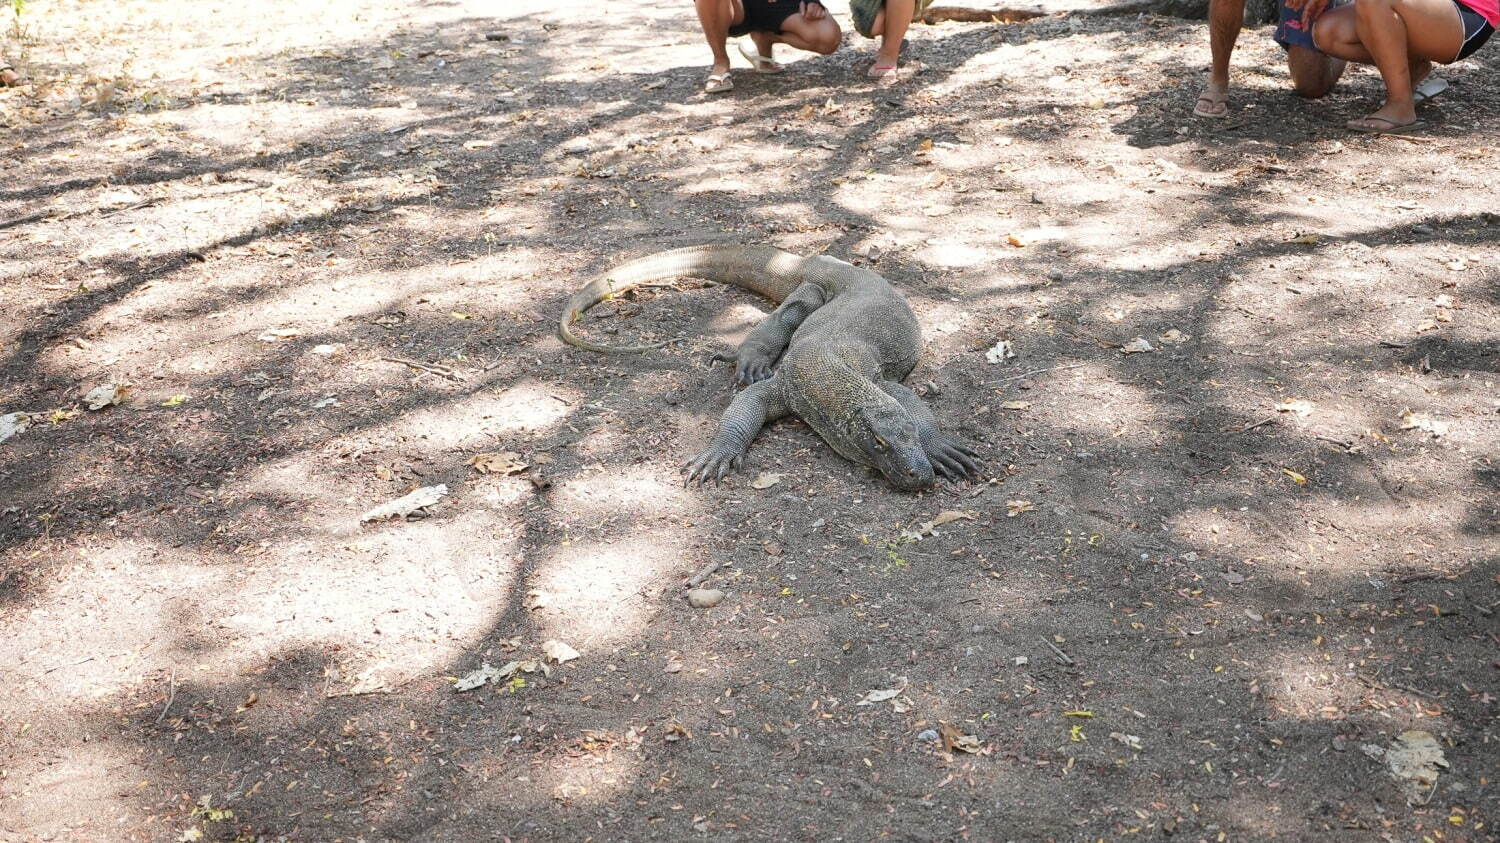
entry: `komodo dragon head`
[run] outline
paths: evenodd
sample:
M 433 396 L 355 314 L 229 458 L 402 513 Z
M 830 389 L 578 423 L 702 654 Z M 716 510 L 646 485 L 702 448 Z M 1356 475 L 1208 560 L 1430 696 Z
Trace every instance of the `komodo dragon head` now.
M 878 469 L 894 487 L 902 491 L 916 491 L 934 486 L 934 469 L 919 440 L 916 425 L 910 414 L 893 399 L 882 395 L 886 400 L 864 404 L 848 417 L 845 433 L 845 446 L 854 445 L 862 459 L 851 454 L 845 455 Z

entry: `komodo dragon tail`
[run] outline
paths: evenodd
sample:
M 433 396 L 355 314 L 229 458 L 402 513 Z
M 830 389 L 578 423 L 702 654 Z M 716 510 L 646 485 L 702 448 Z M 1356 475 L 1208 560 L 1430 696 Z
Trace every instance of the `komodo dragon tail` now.
M 627 262 L 595 278 L 573 295 L 559 322 L 559 337 L 567 343 L 590 351 L 609 353 L 638 353 L 663 346 L 667 342 L 630 346 L 604 346 L 582 339 L 572 331 L 571 324 L 593 305 L 636 287 L 658 280 L 689 276 L 730 284 L 756 292 L 779 303 L 808 279 L 804 271 L 804 258 L 772 247 L 736 245 L 704 245 L 658 253 Z

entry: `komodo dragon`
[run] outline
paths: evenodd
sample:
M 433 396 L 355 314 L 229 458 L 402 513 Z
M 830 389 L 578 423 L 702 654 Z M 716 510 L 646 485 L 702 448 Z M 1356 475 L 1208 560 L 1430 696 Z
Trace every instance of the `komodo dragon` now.
M 738 382 L 746 387 L 730 404 L 708 449 L 682 467 L 687 482 L 718 481 L 740 466 L 750 443 L 764 424 L 792 414 L 803 419 L 838 453 L 851 461 L 876 468 L 898 489 L 910 491 L 932 486 L 935 474 L 953 478 L 974 476 L 978 468 L 973 450 L 939 431 L 933 413 L 916 394 L 900 383 L 914 367 L 920 352 L 921 332 L 908 303 L 879 274 L 824 255 L 804 258 L 767 246 L 707 245 L 664 252 L 630 261 L 594 279 L 573 295 L 559 323 L 559 336 L 570 345 L 599 352 L 641 352 L 664 344 L 618 347 L 594 344 L 574 335 L 570 325 L 594 304 L 634 287 L 667 278 L 691 276 L 739 286 L 780 302 L 780 306 L 750 334 L 732 355 L 714 355 L 713 360 L 736 362 Z

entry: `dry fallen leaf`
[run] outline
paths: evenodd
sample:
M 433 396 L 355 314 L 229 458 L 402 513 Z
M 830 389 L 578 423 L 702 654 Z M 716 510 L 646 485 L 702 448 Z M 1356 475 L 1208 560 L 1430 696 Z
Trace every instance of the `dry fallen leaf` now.
M 0 416 L 0 444 L 13 436 L 25 431 L 31 425 L 31 418 L 28 413 L 16 412 Z
M 1137 337 L 1121 347 L 1121 353 L 1126 354 L 1151 352 L 1156 349 L 1143 337 Z
M 974 512 L 951 510 L 946 510 L 941 512 L 931 520 L 935 527 L 960 519 L 973 520 L 977 517 Z
M 526 469 L 529 465 L 522 461 L 518 452 L 505 452 L 479 453 L 466 462 L 481 473 L 515 474 Z
M 959 728 L 946 721 L 939 721 L 939 732 L 945 750 L 949 752 L 958 751 L 969 753 L 978 753 L 983 747 L 977 737 L 963 733 Z
M 1274 409 L 1280 412 L 1287 412 L 1294 413 L 1300 417 L 1305 417 L 1311 414 L 1315 406 L 1312 402 L 1301 399 L 1286 399 L 1276 405 Z
M 301 335 L 301 330 L 287 328 L 285 329 L 273 329 L 265 332 L 258 336 L 258 340 L 262 342 L 276 342 L 282 340 L 295 338 Z
M 1283 467 L 1281 471 L 1298 485 L 1306 485 L 1308 482 L 1307 478 L 1301 474 L 1288 468 Z
M 985 352 L 986 359 L 990 364 L 999 363 L 1016 357 L 1013 343 L 1008 340 L 1000 340 L 996 342 L 997 343 Z
M 1007 504 L 1008 510 L 1007 517 L 1014 517 L 1025 512 L 1033 511 L 1035 507 L 1032 502 L 1023 500 L 1007 500 Z
M 568 644 L 557 640 L 547 640 L 542 645 L 542 649 L 545 656 L 560 664 L 580 657 L 580 653 Z
M 1159 339 L 1162 343 L 1172 345 L 1181 344 L 1190 340 L 1191 336 L 1184 333 L 1178 329 L 1172 328 L 1159 335 Z
M 1318 243 L 1321 239 L 1321 235 L 1314 233 L 1310 233 L 1294 237 L 1289 241 L 1293 243 L 1309 245 Z
M 1422 430 L 1429 433 L 1435 438 L 1441 437 L 1449 431 L 1451 423 L 1439 420 L 1426 413 L 1416 413 L 1407 408 L 1401 415 L 1401 430 L 1415 429 Z
M 394 475 L 391 469 L 383 465 L 376 465 L 373 470 L 378 479 L 385 481 L 389 481 L 393 479 Z
M 83 399 L 87 408 L 92 411 L 96 411 L 108 406 L 120 404 L 124 400 L 130 389 L 130 385 L 109 383 L 95 387 L 85 394 Z
M 1002 409 L 1016 411 L 1025 410 L 1031 406 L 1031 402 L 1025 401 L 1008 401 L 1001 404 Z
M 1008 244 L 1017 248 L 1023 248 L 1030 244 L 1020 235 L 1016 234 L 1012 234 L 1007 237 Z
M 896 689 L 872 690 L 867 692 L 860 700 L 856 702 L 856 706 L 864 706 L 871 705 L 893 699 L 902 693 L 903 689 L 898 688 Z
M 764 489 L 769 488 L 777 484 L 783 479 L 784 475 L 779 473 L 761 472 L 755 479 L 751 481 L 750 486 L 755 489 Z
M 433 486 L 419 488 L 401 497 L 367 511 L 360 519 L 361 523 L 395 517 L 405 517 L 419 510 L 436 504 L 449 493 L 446 483 Z

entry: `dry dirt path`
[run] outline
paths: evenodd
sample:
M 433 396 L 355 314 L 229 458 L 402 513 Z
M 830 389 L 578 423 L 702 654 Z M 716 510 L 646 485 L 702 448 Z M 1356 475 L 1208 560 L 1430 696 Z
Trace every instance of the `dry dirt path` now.
M 1141 839 L 1493 840 L 1499 819 L 1500 345 L 1497 46 L 1457 66 L 1422 138 L 1351 137 L 1342 123 L 1379 103 L 1379 78 L 1355 71 L 1326 102 L 1295 99 L 1264 29 L 1243 36 L 1229 121 L 1188 118 L 1208 61 L 1203 25 L 1165 18 L 1053 16 L 1023 24 L 914 27 L 910 39 L 923 70 L 894 89 L 864 83 L 871 46 L 856 39 L 832 57 L 799 56 L 780 77 L 738 72 L 735 92 L 711 100 L 699 92 L 708 61 L 687 2 L 522 2 L 175 4 L 29 3 L 4 47 L 36 83 L 0 96 L 0 414 L 27 413 L 31 426 L 0 445 L 0 840 Z M 551 324 L 575 284 L 627 256 L 706 241 L 766 243 L 868 263 L 904 290 L 925 328 L 924 360 L 912 377 L 945 425 L 984 454 L 985 479 L 902 496 L 835 456 L 800 423 L 775 424 L 754 443 L 745 473 L 721 488 L 682 490 L 675 468 L 707 440 L 732 393 L 727 371 L 701 365 L 770 309 L 744 293 L 686 282 L 597 308 L 581 330 L 610 339 L 682 337 L 661 352 L 613 360 L 561 347 Z M 361 512 L 412 489 L 443 483 L 450 494 L 422 520 L 360 525 Z M 453 680 L 480 667 L 541 659 L 548 640 L 576 647 L 578 658 L 464 693 Z M 1434 783 L 1398 782 L 1388 753 L 1424 741 L 1445 760 Z M 722 605 L 689 609 L 680 583 L 711 564 Z M 105 383 L 130 385 L 124 403 L 89 412 L 82 395 Z M 508 451 L 527 469 L 481 475 L 470 459 Z M 1002 339 L 1017 356 L 986 359 Z

